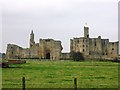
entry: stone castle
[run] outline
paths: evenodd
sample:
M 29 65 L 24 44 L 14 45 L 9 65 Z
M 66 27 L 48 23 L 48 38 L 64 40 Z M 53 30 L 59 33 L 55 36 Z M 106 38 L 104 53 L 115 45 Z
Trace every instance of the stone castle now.
M 30 58 L 39 59 L 37 58 L 41 59 L 45 59 L 58 60 L 60 59 L 62 48 L 61 41 L 57 41 L 52 39 L 39 39 L 39 43 L 35 43 L 34 39 L 34 35 L 33 30 L 30 35 L 30 46 L 29 48 L 25 48 L 25 49 L 16 45 L 12 44 L 8 44 L 6 54 L 6 58 L 10 59 L 13 58 Z
M 70 59 L 70 53 L 63 53 L 61 52 L 63 48 L 62 49 L 61 41 L 59 41 L 51 39 L 39 39 L 39 43 L 35 43 L 34 39 L 34 35 L 33 30 L 30 35 L 30 44 L 29 48 L 23 48 L 17 45 L 11 44 L 9 44 L 7 45 L 6 56 L 7 59 L 25 58 L 44 59 L 56 60 L 65 59 Z M 92 58 L 99 59 L 113 59 L 118 58 L 119 54 L 119 42 L 109 42 L 109 39 L 101 39 L 101 36 L 98 36 L 98 38 L 90 38 L 89 35 L 89 28 L 86 24 L 84 27 L 84 37 L 70 39 L 70 52 L 81 52 L 85 58 L 94 59 Z
M 98 36 L 98 38 L 89 38 L 89 28 L 86 24 L 84 27 L 84 37 L 70 39 L 70 52 L 74 51 L 75 52 L 81 52 L 84 56 L 85 58 L 89 58 L 93 59 L 91 58 L 102 59 L 113 59 L 118 58 L 119 52 L 119 42 L 109 42 L 109 39 L 101 39 L 101 36 Z

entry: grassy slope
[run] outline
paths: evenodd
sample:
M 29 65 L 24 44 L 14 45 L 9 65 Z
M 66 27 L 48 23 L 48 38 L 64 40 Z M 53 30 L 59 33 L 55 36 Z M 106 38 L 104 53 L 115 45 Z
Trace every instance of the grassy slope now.
M 29 61 L 25 64 L 19 65 L 10 66 L 15 68 L 3 68 L 2 72 L 2 76 L 3 88 L 21 88 L 21 79 L 24 75 L 26 78 L 26 83 L 27 83 L 26 87 L 29 88 L 73 88 L 73 81 L 74 77 L 77 77 L 78 85 L 79 88 L 114 88 L 118 87 L 118 63 L 108 62 L 77 62 L 59 61 L 55 62 L 51 61 Z

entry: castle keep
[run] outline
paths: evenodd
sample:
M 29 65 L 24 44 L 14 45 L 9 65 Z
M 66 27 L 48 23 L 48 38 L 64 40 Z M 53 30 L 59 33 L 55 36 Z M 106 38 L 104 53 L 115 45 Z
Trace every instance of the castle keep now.
M 39 43 L 35 43 L 34 39 L 34 35 L 33 30 L 30 35 L 30 47 L 25 49 L 16 45 L 12 44 L 8 44 L 6 54 L 6 58 L 10 59 L 11 58 L 35 58 L 44 59 L 59 60 L 61 55 L 62 48 L 61 41 L 57 41 L 52 39 L 39 39 Z
M 101 39 L 101 36 L 98 36 L 98 38 L 90 38 L 89 35 L 89 28 L 86 24 L 84 27 L 84 37 L 70 39 L 70 52 L 81 52 L 84 56 L 85 58 L 89 58 L 93 59 L 91 58 L 102 59 L 111 59 L 118 58 L 119 52 L 118 46 L 119 48 L 119 42 L 109 42 L 109 39 Z
M 30 35 L 29 48 L 23 48 L 17 45 L 11 44 L 9 44 L 7 45 L 6 56 L 7 59 L 24 58 L 28 58 L 45 59 L 55 60 L 66 59 L 70 59 L 70 53 L 61 53 L 62 49 L 61 41 L 59 41 L 51 39 L 39 39 L 39 43 L 35 43 L 34 39 L 34 35 L 33 30 Z M 119 42 L 109 42 L 109 39 L 102 39 L 101 36 L 99 36 L 96 38 L 90 38 L 89 35 L 89 28 L 86 24 L 84 27 L 84 37 L 70 39 L 70 52 L 81 52 L 86 59 L 88 58 L 91 59 L 95 58 L 96 59 L 113 59 L 118 58 L 119 52 Z

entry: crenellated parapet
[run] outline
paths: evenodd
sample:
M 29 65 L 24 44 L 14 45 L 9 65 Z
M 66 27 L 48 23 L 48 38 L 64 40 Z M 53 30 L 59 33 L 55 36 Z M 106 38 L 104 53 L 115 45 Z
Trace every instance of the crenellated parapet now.
M 39 59 L 37 58 L 42 59 L 47 59 L 56 60 L 60 60 L 61 54 L 62 48 L 63 50 L 61 43 L 61 41 L 52 39 L 39 39 L 39 43 L 35 43 L 34 40 L 34 35 L 33 30 L 30 35 L 30 47 L 28 48 L 23 48 L 17 45 L 12 44 L 8 44 L 7 46 L 6 57 L 8 59 L 23 58 L 30 58 L 37 59 L 35 58 Z
M 70 39 L 70 52 L 81 52 L 83 54 L 85 58 L 92 58 L 90 59 L 94 58 L 98 59 L 96 58 L 103 59 L 113 59 L 118 58 L 119 52 L 119 42 L 109 42 L 109 39 L 102 39 L 101 36 L 98 36 L 98 38 L 90 38 L 89 35 L 89 28 L 86 24 L 84 27 L 84 37 L 82 37 Z

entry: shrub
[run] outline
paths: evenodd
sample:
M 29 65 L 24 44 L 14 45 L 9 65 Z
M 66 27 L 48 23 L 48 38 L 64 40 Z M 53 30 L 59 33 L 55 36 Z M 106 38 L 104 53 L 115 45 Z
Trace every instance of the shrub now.
M 71 52 L 70 54 L 72 59 L 75 61 L 83 61 L 84 59 L 84 57 L 82 53 L 80 52 Z

